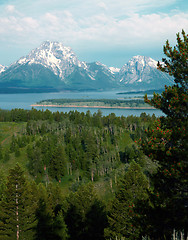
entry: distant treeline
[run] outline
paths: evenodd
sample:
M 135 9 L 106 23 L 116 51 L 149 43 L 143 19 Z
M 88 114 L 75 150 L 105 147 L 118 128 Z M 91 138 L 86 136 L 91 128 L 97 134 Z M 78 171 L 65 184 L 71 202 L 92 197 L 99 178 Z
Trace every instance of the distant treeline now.
M 157 93 L 161 93 L 165 90 L 163 89 L 156 89 L 158 90 L 153 89 L 152 90 L 138 91 L 134 91 L 124 92 L 120 92 L 116 94 L 119 95 L 124 94 L 122 95 L 131 94 L 143 94 L 141 95 L 149 94 L 153 94 L 154 92 Z
M 48 109 L 44 110 L 38 110 L 34 108 L 30 110 L 20 109 L 22 108 L 15 108 L 17 109 L 7 110 L 0 109 L 0 122 L 27 122 L 31 120 L 37 121 L 39 120 L 58 121 L 56 122 L 65 121 L 65 119 L 68 119 L 77 123 L 83 123 L 87 125 L 90 124 L 95 126 L 97 125 L 96 116 L 99 117 L 102 124 L 102 126 L 107 126 L 105 125 L 113 124 L 121 126 L 125 126 L 126 122 L 128 123 L 131 118 L 132 124 L 138 122 L 142 121 L 144 118 L 146 122 L 151 121 L 156 118 L 154 114 L 152 116 L 148 115 L 144 112 L 138 117 L 131 115 L 127 117 L 123 116 L 119 117 L 112 113 L 107 116 L 102 116 L 102 112 L 99 110 L 92 115 L 90 111 L 89 110 L 85 113 L 76 111 L 64 112 L 58 112 L 60 111 L 52 112 Z M 87 122 L 87 120 L 89 115 L 89 122 Z
M 75 105 L 80 106 L 84 105 L 91 106 L 97 106 L 116 107 L 149 107 L 149 105 L 144 102 L 144 99 L 132 99 L 128 100 L 116 99 L 49 99 L 47 100 L 43 100 L 39 102 L 36 103 L 39 105 L 65 105 L 63 106 L 70 105 Z

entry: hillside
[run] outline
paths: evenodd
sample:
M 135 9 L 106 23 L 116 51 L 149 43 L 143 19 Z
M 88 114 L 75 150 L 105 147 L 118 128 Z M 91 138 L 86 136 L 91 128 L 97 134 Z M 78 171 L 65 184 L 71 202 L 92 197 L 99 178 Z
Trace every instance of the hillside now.
M 6 121 L 0 123 L 1 131 L 0 135 L 1 147 L 0 162 L 1 160 L 1 171 L 7 172 L 9 168 L 13 166 L 18 162 L 23 166 L 31 177 L 37 177 L 37 182 L 41 182 L 46 181 L 46 174 L 44 167 L 48 170 L 49 181 L 57 181 L 61 180 L 61 184 L 65 191 L 77 185 L 90 181 L 95 182 L 96 186 L 99 184 L 106 188 L 105 178 L 108 178 L 110 182 L 114 182 L 112 177 L 116 171 L 118 179 L 123 173 L 122 168 L 134 156 L 139 156 L 139 152 L 134 145 L 134 138 L 143 131 L 138 127 L 143 125 L 142 119 L 137 117 L 133 117 L 121 118 L 112 116 L 102 117 L 100 111 L 92 116 L 89 111 L 85 114 L 76 112 L 64 113 L 52 113 L 47 110 L 43 112 L 34 109 L 30 111 L 16 109 L 9 111 L 0 110 L 0 120 L 6 119 Z M 152 120 L 149 116 L 143 115 L 145 123 L 145 127 L 148 127 Z M 112 190 L 110 187 L 106 194 L 109 195 Z M 103 195 L 102 188 L 99 193 Z

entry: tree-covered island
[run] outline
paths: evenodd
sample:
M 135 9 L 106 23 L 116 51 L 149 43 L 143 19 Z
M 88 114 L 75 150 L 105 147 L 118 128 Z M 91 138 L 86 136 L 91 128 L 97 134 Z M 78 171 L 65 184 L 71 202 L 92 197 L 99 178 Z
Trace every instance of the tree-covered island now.
M 33 106 L 55 107 L 77 107 L 96 108 L 113 108 L 132 109 L 149 109 L 153 108 L 148 104 L 144 102 L 144 99 L 132 99 L 128 100 L 120 99 L 49 99 L 47 100 L 43 100 L 32 105 Z

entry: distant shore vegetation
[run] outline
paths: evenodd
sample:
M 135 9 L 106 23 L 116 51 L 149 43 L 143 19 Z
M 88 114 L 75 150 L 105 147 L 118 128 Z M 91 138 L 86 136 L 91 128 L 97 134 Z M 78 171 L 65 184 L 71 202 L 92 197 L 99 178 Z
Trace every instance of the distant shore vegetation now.
M 146 109 L 153 108 L 146 103 L 145 104 L 144 99 L 140 98 L 136 99 L 130 99 L 126 100 L 122 99 L 53 99 L 43 100 L 32 105 L 33 106 L 40 106 L 59 107 L 80 107 L 107 108 L 137 108 Z

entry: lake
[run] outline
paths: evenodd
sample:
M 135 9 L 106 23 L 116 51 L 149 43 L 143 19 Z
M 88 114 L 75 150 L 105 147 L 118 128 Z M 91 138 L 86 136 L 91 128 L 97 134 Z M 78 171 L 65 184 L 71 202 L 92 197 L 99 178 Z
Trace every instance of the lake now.
M 71 92 L 41 93 L 37 93 L 15 94 L 0 94 L 0 108 L 10 110 L 16 108 L 28 109 L 28 110 L 32 108 L 31 105 L 39 101 L 49 99 L 69 98 L 74 99 L 113 99 L 124 98 L 137 97 L 144 96 L 141 94 L 136 94 L 134 93 L 117 95 L 117 91 L 107 91 L 103 92 Z M 159 110 L 151 109 L 142 110 L 144 109 L 100 109 L 103 115 L 108 115 L 111 113 L 115 113 L 117 117 L 118 116 L 126 116 L 130 115 L 141 116 L 139 115 L 143 112 L 147 112 L 145 113 L 148 114 L 152 115 L 153 113 L 157 116 L 160 116 L 164 114 Z M 94 109 L 95 108 L 62 108 L 38 107 L 34 107 L 37 109 L 48 109 L 53 112 L 56 111 L 63 112 L 67 112 L 76 110 L 80 112 L 84 112 L 85 114 L 89 109 L 91 113 L 97 112 L 98 108 Z

